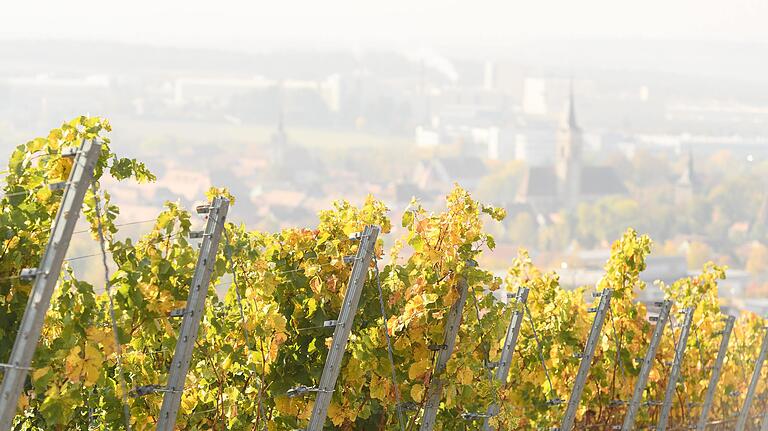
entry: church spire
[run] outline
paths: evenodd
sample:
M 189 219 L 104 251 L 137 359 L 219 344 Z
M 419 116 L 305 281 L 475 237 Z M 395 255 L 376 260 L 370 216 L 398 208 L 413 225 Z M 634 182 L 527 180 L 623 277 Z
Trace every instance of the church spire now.
M 579 128 L 576 118 L 575 107 L 575 100 L 573 88 L 573 79 L 571 76 L 569 84 L 569 94 L 568 117 L 568 127 L 573 130 L 578 130 Z
M 689 148 L 684 168 L 682 173 L 678 181 L 678 185 L 684 185 L 693 187 L 697 185 L 697 180 L 695 175 L 694 166 L 694 160 L 692 148 Z

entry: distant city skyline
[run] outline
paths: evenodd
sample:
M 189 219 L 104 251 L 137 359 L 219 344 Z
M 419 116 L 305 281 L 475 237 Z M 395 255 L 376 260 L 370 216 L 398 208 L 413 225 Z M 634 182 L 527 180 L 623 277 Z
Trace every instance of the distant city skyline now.
M 43 1 L 17 2 L 6 5 L 0 18 L 0 39 L 79 39 L 144 43 L 172 46 L 269 50 L 292 45 L 321 48 L 347 48 L 435 46 L 500 46 L 525 40 L 552 39 L 620 39 L 627 38 L 768 43 L 768 29 L 763 22 L 768 13 L 768 2 L 753 0 L 737 0 L 726 2 L 711 0 L 651 0 L 636 2 L 602 0 L 517 2 L 482 0 L 469 3 L 455 0 L 395 0 L 379 2 L 349 0 L 260 2 L 222 1 L 211 11 L 211 2 L 170 0 L 160 2 L 141 0 L 128 3 L 100 2 L 93 0 L 75 0 L 66 2 Z

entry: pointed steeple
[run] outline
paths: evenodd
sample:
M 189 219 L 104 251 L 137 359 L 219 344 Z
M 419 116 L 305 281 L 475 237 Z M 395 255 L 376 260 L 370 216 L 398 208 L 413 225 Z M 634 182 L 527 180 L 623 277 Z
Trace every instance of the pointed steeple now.
M 569 84 L 569 93 L 568 116 L 568 127 L 573 130 L 578 130 L 579 128 L 576 118 L 575 105 L 575 100 L 573 88 L 573 79 L 571 76 Z
M 694 166 L 694 159 L 693 155 L 692 148 L 689 147 L 687 157 L 686 164 L 680 177 L 678 180 L 679 185 L 695 187 L 697 184 L 697 179 L 695 175 Z
M 284 152 L 288 142 L 287 134 L 285 130 L 284 119 L 284 113 L 281 105 L 279 110 L 276 130 L 272 133 L 270 142 L 272 150 L 276 155 L 272 158 L 276 161 L 278 160 L 282 161 Z
M 557 136 L 556 150 L 555 169 L 558 180 L 558 196 L 569 207 L 573 207 L 579 200 L 582 190 L 581 184 L 583 171 L 582 162 L 582 153 L 581 130 L 577 123 L 575 109 L 575 101 L 573 89 L 573 79 L 570 83 L 568 105 L 563 115 Z

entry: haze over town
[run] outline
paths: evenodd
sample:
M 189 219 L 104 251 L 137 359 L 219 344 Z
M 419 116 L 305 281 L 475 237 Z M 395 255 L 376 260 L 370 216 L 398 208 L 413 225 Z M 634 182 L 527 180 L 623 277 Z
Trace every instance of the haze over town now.
M 495 232 L 498 246 L 486 262 L 502 272 L 521 245 L 531 249 L 537 262 L 559 271 L 565 284 L 593 284 L 611 244 L 628 225 L 652 236 L 656 246 L 645 277 L 672 281 L 712 259 L 731 267 L 722 292 L 738 306 L 765 307 L 758 299 L 768 291 L 768 191 L 765 180 L 768 168 L 768 61 L 766 55 L 768 5 L 758 1 L 606 2 L 478 2 L 396 1 L 379 4 L 338 0 L 329 2 L 278 2 L 265 9 L 257 3 L 223 2 L 215 13 L 204 2 L 132 2 L 130 7 L 85 1 L 45 4 L 49 12 L 41 16 L 37 1 L 13 5 L 0 19 L 0 154 L 76 115 L 89 113 L 111 119 L 115 151 L 144 160 L 159 178 L 153 186 L 114 185 L 114 194 L 124 221 L 151 219 L 168 199 L 191 208 L 211 185 L 228 187 L 238 198 L 232 216 L 254 228 L 312 225 L 319 210 L 342 198 L 359 203 L 370 193 L 388 203 L 396 220 L 414 196 L 429 208 L 440 208 L 445 192 L 458 182 L 480 199 L 507 208 L 508 218 Z M 85 253 L 97 246 L 84 240 L 75 243 L 71 253 Z

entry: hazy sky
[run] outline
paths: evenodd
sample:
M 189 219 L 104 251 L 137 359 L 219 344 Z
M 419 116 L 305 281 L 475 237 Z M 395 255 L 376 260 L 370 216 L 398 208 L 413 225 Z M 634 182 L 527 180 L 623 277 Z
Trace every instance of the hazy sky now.
M 528 39 L 589 38 L 653 38 L 695 40 L 737 40 L 768 42 L 768 0 L 568 0 L 380 0 L 293 0 L 251 1 L 143 0 L 121 1 L 90 0 L 44 1 L 6 1 L 0 10 L 0 38 L 33 38 L 100 39 L 168 45 L 219 46 L 229 43 L 238 49 L 259 41 L 258 46 L 278 46 L 287 42 L 325 46 L 355 47 L 373 44 L 407 45 L 414 44 L 471 44 L 503 45 L 509 41 Z

